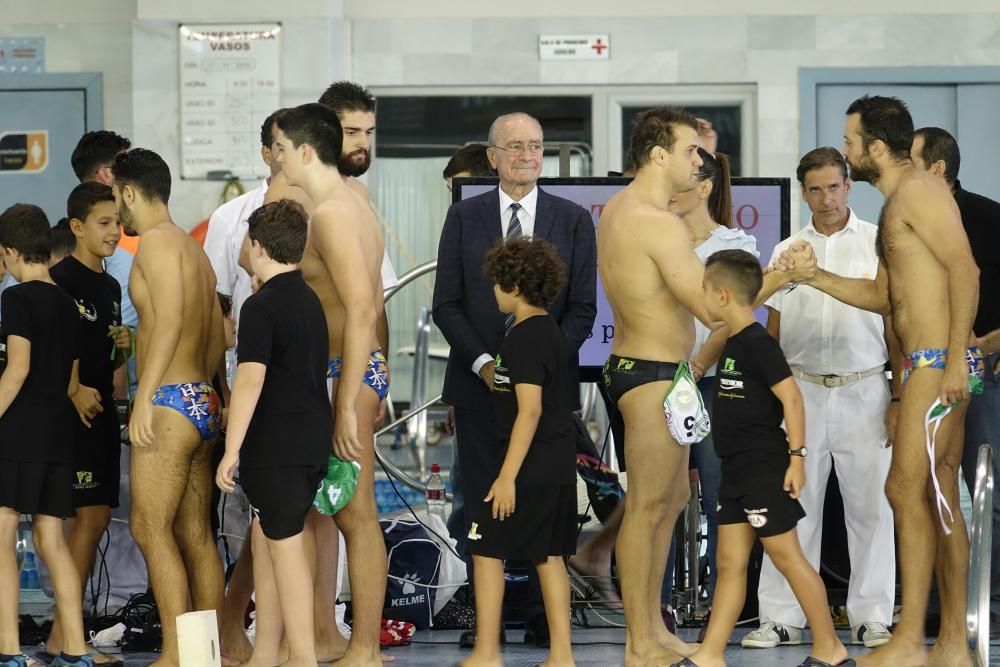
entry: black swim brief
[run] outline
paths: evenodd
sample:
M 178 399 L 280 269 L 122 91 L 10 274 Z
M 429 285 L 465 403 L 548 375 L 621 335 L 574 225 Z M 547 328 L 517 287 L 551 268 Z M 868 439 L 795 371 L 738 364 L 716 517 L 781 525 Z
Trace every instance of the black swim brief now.
M 621 357 L 612 353 L 604 366 L 603 377 L 605 386 L 612 403 L 616 405 L 624 394 L 637 387 L 648 383 L 673 380 L 678 368 L 678 364 L 673 362 L 653 361 Z

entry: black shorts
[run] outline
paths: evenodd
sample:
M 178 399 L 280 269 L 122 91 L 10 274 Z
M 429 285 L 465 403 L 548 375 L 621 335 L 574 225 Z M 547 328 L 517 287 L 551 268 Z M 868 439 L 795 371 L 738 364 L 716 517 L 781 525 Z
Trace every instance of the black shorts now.
M 302 532 L 306 518 L 322 479 L 326 476 L 327 466 L 325 462 L 321 465 L 240 469 L 240 484 L 247 496 L 254 518 L 258 519 L 265 537 L 272 540 L 286 539 Z
M 550 556 L 566 556 L 575 554 L 578 529 L 576 485 L 546 485 L 515 482 L 515 512 L 502 522 L 491 517 L 492 503 L 482 501 L 465 504 L 472 520 L 466 550 L 469 554 L 500 559 L 513 559 L 542 563 Z
M 806 514 L 798 500 L 792 499 L 783 487 L 784 479 L 788 464 L 788 456 L 744 454 L 728 458 L 722 462 L 722 475 L 718 493 L 717 521 L 719 525 L 749 523 L 759 537 L 770 537 L 783 534 L 793 529 Z
M 22 514 L 37 514 L 61 518 L 71 518 L 75 516 L 72 487 L 74 476 L 73 466 L 69 464 L 30 462 L 10 460 L 0 460 L 0 506 L 11 508 Z
M 81 424 L 77 432 L 74 468 L 73 499 L 75 507 L 102 506 L 119 507 L 121 439 L 117 413 L 106 406 L 104 412 L 98 413 L 88 429 Z

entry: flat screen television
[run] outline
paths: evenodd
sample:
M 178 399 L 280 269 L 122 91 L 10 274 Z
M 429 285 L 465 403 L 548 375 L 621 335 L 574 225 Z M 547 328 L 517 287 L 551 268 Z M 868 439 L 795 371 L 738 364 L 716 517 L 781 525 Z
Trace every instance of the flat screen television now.
M 790 178 L 761 178 L 732 178 L 732 191 L 734 225 L 757 238 L 757 246 L 762 264 L 768 263 L 776 245 L 790 235 Z M 613 195 L 627 185 L 631 179 L 618 177 L 598 177 L 594 178 L 541 178 L 537 184 L 548 193 L 576 202 L 590 212 L 596 228 L 605 204 Z M 602 367 L 610 353 L 614 330 L 612 313 L 598 278 L 597 291 L 597 313 L 592 333 L 580 350 L 581 381 L 599 381 Z M 497 187 L 497 179 L 459 178 L 453 180 L 453 200 L 458 201 L 475 196 Z M 762 308 L 757 311 L 757 319 L 766 324 L 766 310 Z

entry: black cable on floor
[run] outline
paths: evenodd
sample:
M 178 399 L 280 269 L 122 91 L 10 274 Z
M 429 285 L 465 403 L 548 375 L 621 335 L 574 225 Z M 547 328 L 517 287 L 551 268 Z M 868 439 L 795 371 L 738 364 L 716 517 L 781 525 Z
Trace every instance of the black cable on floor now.
M 401 493 L 395 483 L 395 480 L 379 457 L 375 457 L 390 483 L 396 495 L 418 523 L 429 533 L 440 539 L 457 558 L 463 559 L 451 545 L 449 535 L 447 538 L 442 536 L 430 527 L 420 519 L 416 512 Z

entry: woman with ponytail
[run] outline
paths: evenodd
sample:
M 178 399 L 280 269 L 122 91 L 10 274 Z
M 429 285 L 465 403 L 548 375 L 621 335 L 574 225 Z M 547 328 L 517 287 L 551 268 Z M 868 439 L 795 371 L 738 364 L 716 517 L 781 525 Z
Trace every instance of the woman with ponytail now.
M 703 161 L 693 190 L 674 195 L 669 204 L 670 211 L 683 220 L 692 234 L 695 252 L 703 263 L 715 252 L 727 249 L 741 249 L 759 257 L 755 238 L 733 227 L 733 211 L 728 157 L 721 153 L 712 154 L 699 147 L 698 152 Z M 707 589 L 709 600 L 713 594 L 716 578 L 716 559 L 717 527 L 716 512 L 721 471 L 711 434 L 692 448 L 692 458 L 697 467 L 702 493 L 702 505 L 708 524 L 707 551 L 710 573 Z M 716 390 L 716 363 L 723 350 L 729 331 L 724 328 L 712 332 L 696 320 L 696 337 L 691 365 L 706 407 L 711 412 L 712 401 Z M 669 565 L 664 590 L 669 591 L 672 586 Z

